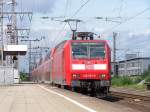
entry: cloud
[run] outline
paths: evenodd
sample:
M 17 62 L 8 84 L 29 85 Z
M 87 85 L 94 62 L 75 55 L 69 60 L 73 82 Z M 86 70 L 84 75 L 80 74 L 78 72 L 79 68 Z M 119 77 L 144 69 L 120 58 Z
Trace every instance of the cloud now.
M 17 2 L 18 4 L 17 8 L 19 9 L 23 9 L 25 11 L 31 11 L 35 13 L 48 13 L 52 12 L 53 9 L 57 0 L 18 0 Z
M 138 31 L 133 33 L 127 31 L 121 32 L 117 39 L 117 49 L 128 49 L 130 50 L 126 52 L 131 53 L 140 52 L 140 56 L 147 57 L 149 57 L 150 52 L 149 48 L 150 49 L 149 43 L 150 39 L 149 36 L 150 38 L 150 33 L 147 33 L 150 31 L 147 29 L 139 32 Z M 118 51 L 118 53 L 122 53 L 123 55 L 125 54 L 125 50 L 121 50 L 123 51 Z
M 144 29 L 146 30 L 138 31 L 129 32 L 129 36 L 132 37 L 136 37 L 139 36 L 137 37 L 142 37 L 144 35 L 145 36 L 149 36 L 150 34 L 150 29 Z M 141 35 L 142 36 L 140 36 L 140 35 Z

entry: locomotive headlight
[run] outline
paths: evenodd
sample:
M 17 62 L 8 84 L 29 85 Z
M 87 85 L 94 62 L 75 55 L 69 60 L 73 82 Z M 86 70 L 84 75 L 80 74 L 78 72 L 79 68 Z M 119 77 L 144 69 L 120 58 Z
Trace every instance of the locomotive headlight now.
M 105 79 L 106 78 L 106 74 L 101 74 L 100 77 L 101 79 Z
M 73 76 L 72 74 L 73 78 L 79 78 L 81 76 L 78 74 L 73 74 Z

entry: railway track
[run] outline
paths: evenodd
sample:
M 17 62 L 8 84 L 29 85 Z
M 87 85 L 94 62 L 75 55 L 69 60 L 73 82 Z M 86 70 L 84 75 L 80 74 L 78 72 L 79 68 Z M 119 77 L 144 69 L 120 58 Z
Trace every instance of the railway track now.
M 128 93 L 121 92 L 111 91 L 107 99 L 106 100 L 108 101 L 115 102 L 117 103 L 125 106 L 128 107 L 138 110 L 142 112 L 150 112 L 150 96 L 139 95 Z
M 123 99 L 132 99 L 136 100 L 137 98 L 137 100 L 150 102 L 150 96 L 139 95 L 127 93 L 122 92 L 110 91 L 109 95 L 108 93 L 108 98 L 111 98 L 109 96 L 116 98 L 120 99 L 118 98 Z M 48 86 L 50 85 L 48 84 L 43 84 Z
M 138 111 L 145 112 L 150 112 L 150 98 L 149 96 L 145 96 L 130 94 L 118 92 L 111 91 L 110 95 L 109 93 L 108 96 L 103 98 L 100 98 L 96 96 L 95 95 L 96 99 L 99 99 L 100 103 L 101 101 L 102 100 L 114 103 L 115 104 L 122 105 L 122 106 L 134 109 Z M 84 94 L 84 97 L 91 98 L 89 94 Z M 58 90 L 64 90 L 64 91 L 67 89 L 58 88 Z M 46 84 L 47 87 L 51 87 L 50 86 Z M 95 99 L 94 96 L 93 99 Z M 57 90 L 57 87 L 56 88 Z
M 136 101 L 141 101 L 139 100 L 145 101 L 149 101 L 150 103 L 150 96 L 146 96 L 133 94 L 128 93 L 118 92 L 111 91 L 110 94 L 110 95 L 121 98 L 126 99 L 124 98 L 129 99 L 134 99 Z

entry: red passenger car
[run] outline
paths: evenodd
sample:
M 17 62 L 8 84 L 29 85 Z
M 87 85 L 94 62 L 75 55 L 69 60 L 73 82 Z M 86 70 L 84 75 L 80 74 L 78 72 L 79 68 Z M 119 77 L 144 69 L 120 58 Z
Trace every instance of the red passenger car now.
M 36 82 L 45 82 L 46 84 L 46 82 L 50 83 L 50 53 L 48 54 L 47 55 L 44 59 L 40 59 L 40 61 L 36 68 L 32 71 L 32 80 Z

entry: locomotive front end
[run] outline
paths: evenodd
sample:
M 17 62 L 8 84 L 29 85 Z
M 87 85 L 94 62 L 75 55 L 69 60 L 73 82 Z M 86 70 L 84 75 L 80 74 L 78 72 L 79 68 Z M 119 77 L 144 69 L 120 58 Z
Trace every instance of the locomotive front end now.
M 97 90 L 99 93 L 103 93 L 107 94 L 110 84 L 110 51 L 108 46 L 106 42 L 105 41 L 95 40 L 89 40 L 85 41 L 73 41 L 71 47 L 72 45 L 72 66 L 71 64 L 72 72 L 72 87 L 78 88 L 78 87 L 82 88 L 80 89 L 86 91 L 90 90 L 94 94 Z

